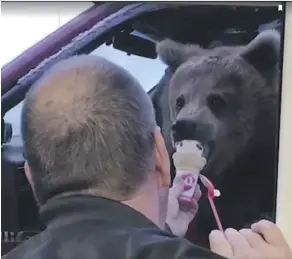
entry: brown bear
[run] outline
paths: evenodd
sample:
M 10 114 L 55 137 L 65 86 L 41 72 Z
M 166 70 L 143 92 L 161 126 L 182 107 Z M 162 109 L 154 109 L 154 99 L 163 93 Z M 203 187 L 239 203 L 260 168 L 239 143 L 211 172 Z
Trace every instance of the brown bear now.
M 221 192 L 221 196 L 215 200 L 216 206 L 224 228 L 232 227 L 238 229 L 264 217 L 274 220 L 275 216 L 277 175 L 279 112 L 279 84 L 280 36 L 278 32 L 269 30 L 262 32 L 246 46 L 217 47 L 213 49 L 203 49 L 196 45 L 179 43 L 168 39 L 162 41 L 157 44 L 157 52 L 162 61 L 168 65 L 167 72 L 158 85 L 149 92 L 156 112 L 157 123 L 162 130 L 171 157 L 174 143 L 184 139 L 196 139 L 204 145 L 205 155 L 208 161 L 202 173 L 208 177 Z M 208 236 L 211 230 L 217 227 L 207 199 L 203 196 L 199 204 L 200 208 L 187 233 L 187 237 L 195 243 L 207 246 Z

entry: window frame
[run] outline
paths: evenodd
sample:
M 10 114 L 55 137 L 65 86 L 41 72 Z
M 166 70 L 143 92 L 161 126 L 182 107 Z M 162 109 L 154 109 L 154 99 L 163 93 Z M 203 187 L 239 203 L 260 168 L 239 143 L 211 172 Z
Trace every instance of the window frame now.
M 168 8 L 174 4 L 149 4 L 141 3 L 137 4 L 125 3 L 121 4 L 111 3 L 105 3 L 91 8 L 78 16 L 54 32 L 44 39 L 40 41 L 2 68 L 1 90 L 2 116 L 13 107 L 22 101 L 26 93 L 34 82 L 42 75 L 43 71 L 47 69 L 60 60 L 78 54 L 86 53 L 86 48 L 91 47 L 92 42 L 96 42 L 94 49 L 106 42 L 110 34 L 114 35 L 115 31 L 123 26 L 125 22 L 147 12 L 155 11 Z M 77 26 L 78 29 L 71 31 L 73 26 Z M 54 41 L 61 42 L 57 47 Z M 57 40 L 57 36 L 62 38 Z M 63 32 L 65 35 L 61 36 Z

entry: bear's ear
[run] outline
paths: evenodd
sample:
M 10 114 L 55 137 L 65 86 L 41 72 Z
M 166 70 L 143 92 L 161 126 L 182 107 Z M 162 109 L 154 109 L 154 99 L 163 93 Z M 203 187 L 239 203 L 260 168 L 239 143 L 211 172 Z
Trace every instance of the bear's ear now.
M 273 30 L 267 30 L 262 32 L 253 40 L 245 47 L 241 54 L 244 59 L 253 66 L 263 75 L 267 75 L 272 72 L 275 67 L 279 61 L 280 55 L 280 45 L 281 39 L 280 35 L 277 31 Z
M 190 44 L 184 44 L 168 39 L 167 39 L 160 41 L 156 46 L 156 51 L 158 55 L 163 62 L 170 67 L 173 72 L 183 63 L 187 61 L 189 59 L 194 56 L 201 56 L 203 51 L 200 47 L 201 46 Z

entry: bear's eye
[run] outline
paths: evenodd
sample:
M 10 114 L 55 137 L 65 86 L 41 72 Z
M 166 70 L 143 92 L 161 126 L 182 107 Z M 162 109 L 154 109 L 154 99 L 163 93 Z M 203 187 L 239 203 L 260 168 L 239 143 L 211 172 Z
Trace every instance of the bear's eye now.
M 182 108 L 183 108 L 183 107 L 185 104 L 185 100 L 184 96 L 181 96 L 177 98 L 176 103 L 176 107 L 178 110 Z
M 211 111 L 215 113 L 222 111 L 226 106 L 227 104 L 226 100 L 220 95 L 216 94 L 212 94 L 208 96 L 207 101 L 208 106 Z

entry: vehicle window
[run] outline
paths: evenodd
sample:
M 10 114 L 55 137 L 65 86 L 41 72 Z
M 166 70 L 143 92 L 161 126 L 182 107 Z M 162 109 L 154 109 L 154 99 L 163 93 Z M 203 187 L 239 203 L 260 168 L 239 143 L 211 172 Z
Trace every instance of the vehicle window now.
M 49 2 L 7 2 L 9 1 L 1 3 L 1 40 L 2 48 L 6 50 L 1 53 L 1 66 L 3 66 L 10 61 L 37 42 L 41 40 L 51 33 L 56 30 L 69 21 L 91 6 L 92 6 L 92 3 L 86 2 L 79 2 L 70 3 L 70 8 L 68 8 L 68 3 L 57 2 L 53 4 Z
M 167 66 L 161 62 L 159 58 L 155 59 L 146 58 L 133 55 L 128 55 L 124 52 L 113 48 L 112 46 L 108 46 L 104 44 L 98 48 L 91 53 L 91 55 L 96 55 L 101 56 L 121 66 L 126 69 L 134 76 L 138 79 L 140 83 L 147 92 L 154 86 L 155 86 L 162 77 Z
M 145 90 L 145 91 L 149 91 L 152 87 L 156 85 L 163 75 L 166 67 L 158 58 L 154 60 L 132 55 L 128 55 L 124 52 L 115 49 L 111 46 L 108 46 L 104 44 L 93 51 L 90 55 L 96 55 L 101 56 L 123 67 L 128 70 L 131 74 L 137 78 Z M 13 132 L 13 137 L 20 136 L 20 115 L 23 103 L 23 101 L 6 113 L 4 117 L 5 121 L 12 124 Z
M 24 102 L 21 102 L 6 113 L 4 117 L 4 121 L 12 124 L 13 135 L 11 136 L 15 137 L 20 136 L 20 116 L 23 103 Z
M 1 65 L 2 67 L 35 43 L 42 39 L 66 23 L 91 6 L 93 4 L 88 2 L 70 3 L 70 9 L 67 3 L 57 2 L 52 5 L 51 3 L 23 2 L 6 2 L 1 5 L 2 9 L 1 18 L 1 36 L 2 34 L 1 42 L 2 46 L 5 51 L 1 53 Z M 22 106 L 22 102 L 14 107 L 4 115 L 4 120 L 12 124 L 13 132 L 13 136 L 20 136 L 20 114 Z M 43 24 L 40 28 L 39 24 Z M 14 31 L 18 33 L 10 33 Z M 14 42 L 13 46 L 10 45 Z

